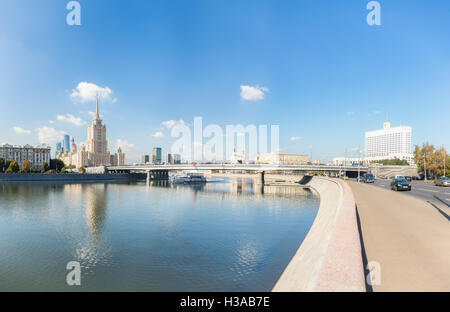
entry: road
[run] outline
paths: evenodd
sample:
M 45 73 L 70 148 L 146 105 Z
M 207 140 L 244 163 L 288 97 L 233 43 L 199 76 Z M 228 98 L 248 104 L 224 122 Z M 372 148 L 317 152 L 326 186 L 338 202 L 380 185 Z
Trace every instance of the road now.
M 367 262 L 374 266 L 373 273 L 380 278 L 373 286 L 373 291 L 450 291 L 450 234 L 449 213 L 444 212 L 444 202 L 438 209 L 436 197 L 445 197 L 449 189 L 441 189 L 422 182 L 413 182 L 413 192 L 398 192 L 390 191 L 389 181 L 380 180 L 374 185 L 350 181 L 350 185 L 354 194 L 361 227 L 361 234 Z
M 432 203 L 441 209 L 450 214 L 450 187 L 441 187 L 435 186 L 433 182 L 413 181 L 411 183 L 413 189 L 409 192 L 401 192 L 419 198 L 428 202 Z M 383 188 L 390 190 L 390 186 L 391 180 L 376 180 L 374 184 L 375 186 Z

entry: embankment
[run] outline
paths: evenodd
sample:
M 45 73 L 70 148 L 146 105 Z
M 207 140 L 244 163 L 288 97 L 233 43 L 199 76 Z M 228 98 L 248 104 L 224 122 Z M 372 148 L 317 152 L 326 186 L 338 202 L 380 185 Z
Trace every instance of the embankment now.
M 278 292 L 351 291 L 358 292 L 366 291 L 360 240 L 357 223 L 354 197 L 348 184 L 340 180 L 315 177 L 307 185 L 318 193 L 320 197 L 320 206 L 315 220 L 307 236 L 276 284 L 273 291 Z
M 131 181 L 146 179 L 146 174 L 133 174 L 135 173 L 130 174 L 124 173 L 126 174 L 67 174 L 23 174 L 17 173 L 19 174 L 0 174 L 0 182 L 67 182 L 88 182 Z

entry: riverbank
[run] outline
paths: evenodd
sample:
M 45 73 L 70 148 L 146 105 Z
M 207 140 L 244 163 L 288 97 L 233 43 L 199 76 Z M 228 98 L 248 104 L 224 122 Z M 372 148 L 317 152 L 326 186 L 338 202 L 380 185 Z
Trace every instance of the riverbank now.
M 127 181 L 146 180 L 146 174 L 135 173 L 127 174 L 129 173 L 119 174 L 80 174 L 72 173 L 50 174 L 40 174 L 42 173 L 32 174 L 19 173 L 15 174 L 0 174 L 0 182 L 40 182 L 44 181 L 55 182 L 93 182 L 116 181 Z
M 366 291 L 361 245 L 356 216 L 355 203 L 352 192 L 348 184 L 340 180 L 315 177 L 306 185 L 318 193 L 320 197 L 320 204 L 318 213 L 308 234 L 273 289 L 276 292 L 290 292 L 343 291 L 362 292 Z

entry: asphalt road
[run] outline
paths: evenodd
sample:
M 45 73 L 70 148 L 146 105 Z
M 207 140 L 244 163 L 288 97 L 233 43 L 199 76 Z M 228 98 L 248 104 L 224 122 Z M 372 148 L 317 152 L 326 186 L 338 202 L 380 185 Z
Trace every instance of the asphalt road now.
M 373 291 L 433 291 L 446 292 L 450 291 L 450 268 L 449 264 L 450 254 L 449 244 L 450 240 L 449 213 L 444 213 L 444 208 L 435 209 L 434 204 L 429 204 L 418 196 L 425 196 L 430 199 L 437 193 L 418 190 L 423 187 L 428 190 L 434 190 L 433 185 L 424 185 L 420 181 L 416 186 L 416 191 L 408 192 L 396 192 L 386 189 L 387 181 L 379 181 L 374 185 L 350 181 L 350 185 L 354 194 L 360 223 L 360 232 L 366 257 L 371 273 L 375 277 L 372 287 Z M 443 192 L 448 192 L 448 188 Z
M 450 208 L 450 187 L 441 187 L 435 186 L 433 182 L 413 181 L 411 183 L 412 189 L 410 192 L 402 191 L 402 193 L 417 197 L 423 200 L 436 204 L 441 207 Z M 379 187 L 390 190 L 390 186 L 391 180 L 376 180 L 373 186 Z

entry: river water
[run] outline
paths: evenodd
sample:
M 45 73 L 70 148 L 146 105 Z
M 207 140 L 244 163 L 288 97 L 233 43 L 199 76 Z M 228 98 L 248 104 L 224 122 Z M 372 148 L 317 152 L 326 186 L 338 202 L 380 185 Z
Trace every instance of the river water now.
M 315 217 L 320 202 L 316 195 L 297 186 L 267 186 L 263 189 L 252 179 L 225 179 L 199 186 L 133 183 L 54 184 L 18 183 L 0 184 L 0 291 L 270 291 L 305 237 Z M 73 260 L 81 264 L 81 286 L 67 286 L 67 264 Z

